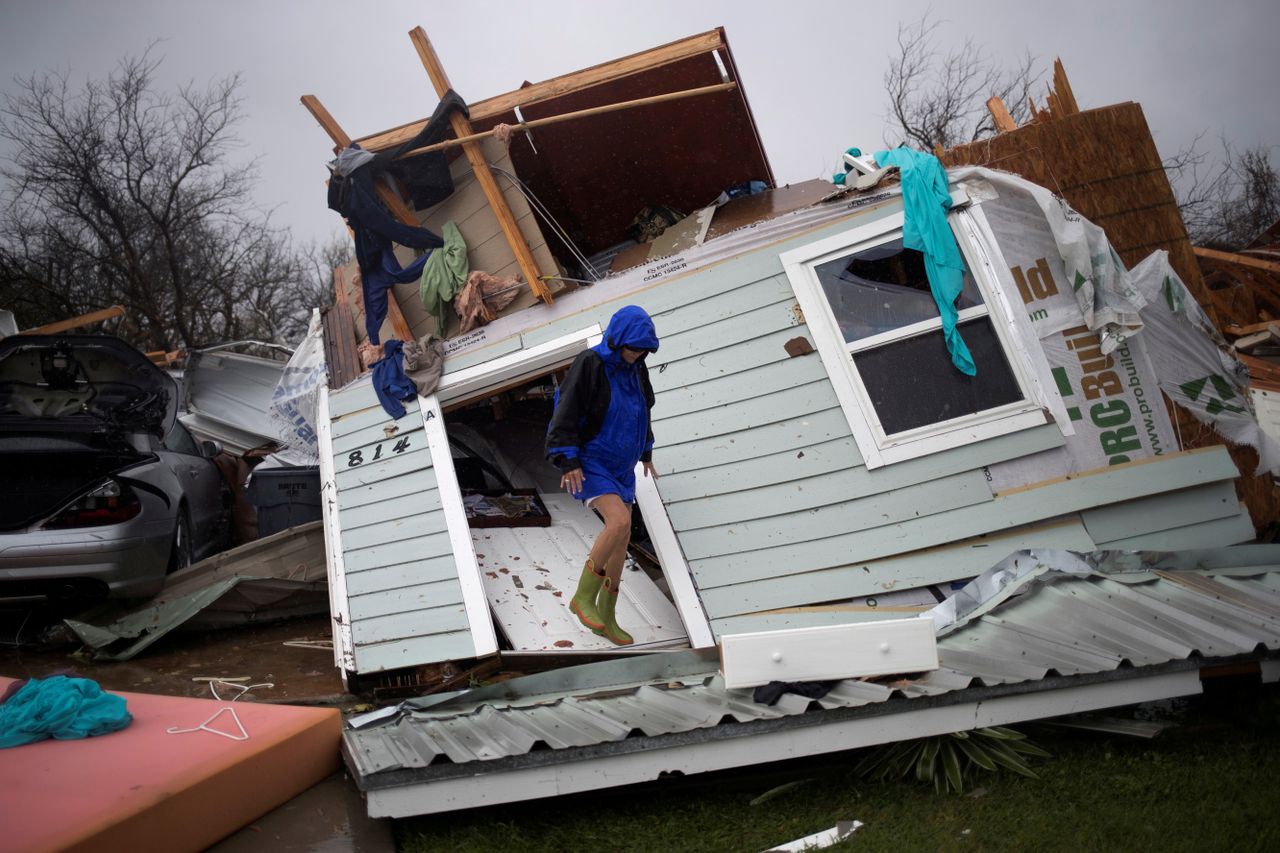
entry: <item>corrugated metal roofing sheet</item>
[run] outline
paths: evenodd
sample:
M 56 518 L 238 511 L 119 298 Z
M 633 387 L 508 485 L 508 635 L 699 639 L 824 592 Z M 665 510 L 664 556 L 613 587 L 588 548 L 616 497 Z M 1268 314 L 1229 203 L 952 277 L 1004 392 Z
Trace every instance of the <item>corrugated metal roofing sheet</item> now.
M 555 750 L 621 741 L 635 732 L 655 736 L 841 708 L 937 696 L 977 687 L 1037 681 L 1051 675 L 1071 676 L 1112 671 L 1126 662 L 1137 668 L 1186 659 L 1195 654 L 1212 659 L 1280 648 L 1280 566 L 1255 567 L 1256 576 L 1212 576 L 1200 571 L 1149 572 L 1142 582 L 1121 582 L 1104 575 L 1067 575 L 1029 590 L 938 640 L 941 668 L 921 677 L 888 684 L 845 679 L 818 701 L 786 693 L 774 707 L 754 702 L 751 690 L 728 690 L 716 673 L 602 689 L 570 690 L 504 700 L 494 698 L 458 708 L 410 711 L 389 725 L 344 733 L 346 754 L 362 778 L 391 771 L 426 767 L 443 755 L 454 764 L 524 755 L 542 745 Z

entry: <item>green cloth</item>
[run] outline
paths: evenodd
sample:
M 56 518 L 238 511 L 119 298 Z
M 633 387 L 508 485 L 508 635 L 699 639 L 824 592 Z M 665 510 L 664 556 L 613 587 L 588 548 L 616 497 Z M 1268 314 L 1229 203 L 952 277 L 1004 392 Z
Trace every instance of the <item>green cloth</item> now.
M 59 739 L 75 739 L 114 732 L 127 726 L 132 720 L 123 698 L 103 692 L 98 684 L 90 679 L 54 676 L 46 679 L 32 678 L 0 706 L 0 748 L 18 746 L 51 737 Z
M 445 337 L 446 305 L 452 301 L 467 279 L 470 271 L 466 245 L 455 223 L 450 220 L 442 229 L 443 247 L 434 250 L 425 262 L 420 282 L 420 297 L 425 309 L 436 319 L 436 336 Z

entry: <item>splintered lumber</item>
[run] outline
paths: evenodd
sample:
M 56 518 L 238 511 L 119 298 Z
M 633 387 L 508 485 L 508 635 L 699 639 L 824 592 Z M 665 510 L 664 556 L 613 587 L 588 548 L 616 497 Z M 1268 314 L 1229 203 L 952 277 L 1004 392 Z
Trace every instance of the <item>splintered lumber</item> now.
M 993 96 L 985 103 L 993 119 L 997 132 L 1002 133 L 1016 130 L 1017 125 L 1001 98 Z
M 554 301 L 550 289 L 542 279 L 537 264 L 504 196 L 498 186 L 479 143 L 471 140 L 462 144 L 464 153 L 517 261 L 518 266 L 534 294 L 548 304 Z M 424 30 L 417 26 L 408 34 L 438 96 L 442 99 L 451 87 L 449 79 Z M 450 116 L 455 135 L 460 138 L 473 134 L 470 120 L 455 110 Z
M 1217 261 L 1251 267 L 1272 273 L 1280 273 L 1280 262 L 1269 261 L 1243 254 L 1222 251 L 1201 247 L 1196 247 L 1193 252 L 1199 257 Z
M 93 324 L 124 315 L 125 311 L 124 306 L 115 305 L 108 308 L 20 332 L 19 335 L 51 335 Z
M 523 131 L 576 119 L 709 94 L 731 91 L 737 88 L 737 82 L 728 82 L 719 84 L 674 92 L 585 109 L 515 124 L 509 126 L 513 132 Z M 459 146 L 495 135 L 496 129 L 490 130 L 440 142 L 412 150 L 401 155 L 399 159 Z
M 1054 65 L 1054 81 L 1052 93 L 1057 103 L 1054 114 L 1060 117 L 1066 115 L 1075 114 L 1080 111 L 1063 65 L 1060 58 L 1056 58 Z

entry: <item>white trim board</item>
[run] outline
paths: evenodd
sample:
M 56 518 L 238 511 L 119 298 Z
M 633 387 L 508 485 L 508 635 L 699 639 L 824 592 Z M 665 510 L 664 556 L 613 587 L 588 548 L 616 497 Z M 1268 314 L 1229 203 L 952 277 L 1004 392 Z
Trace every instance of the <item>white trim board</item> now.
M 991 698 L 951 705 L 913 709 L 909 699 L 906 710 L 753 734 L 589 758 L 573 759 L 507 771 L 476 772 L 398 787 L 366 790 L 369 816 L 398 818 L 549 797 L 651 781 L 673 771 L 689 775 L 834 752 L 988 726 L 995 726 L 1201 693 L 1199 670 L 1189 670 Z M 539 753 L 545 759 L 553 753 Z
M 355 672 L 354 648 L 351 630 L 350 610 L 347 592 L 332 444 L 328 381 L 321 381 L 317 404 L 317 433 L 321 482 L 321 496 L 331 619 L 332 623 L 334 660 L 341 673 L 345 686 L 348 672 Z

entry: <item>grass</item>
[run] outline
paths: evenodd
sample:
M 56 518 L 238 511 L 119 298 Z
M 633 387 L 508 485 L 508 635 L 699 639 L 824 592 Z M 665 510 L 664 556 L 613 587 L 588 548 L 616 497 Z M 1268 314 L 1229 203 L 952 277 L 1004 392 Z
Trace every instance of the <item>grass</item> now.
M 851 753 L 761 770 L 727 772 L 613 791 L 397 821 L 398 846 L 404 851 L 682 851 L 756 851 L 828 828 L 839 820 L 858 819 L 866 824 L 838 848 L 861 851 L 956 850 L 1242 851 L 1280 849 L 1280 691 L 1251 689 L 1243 694 L 1209 697 L 1180 712 L 1180 727 L 1148 741 L 1052 729 L 1033 730 L 1034 739 L 1054 757 L 1036 762 L 1037 780 L 1004 773 L 979 777 L 965 795 L 938 795 L 932 786 L 905 781 L 867 782 L 850 772 L 862 753 Z

